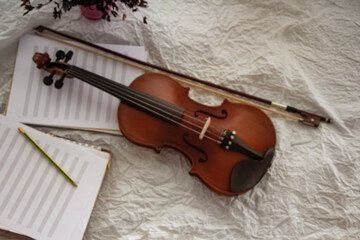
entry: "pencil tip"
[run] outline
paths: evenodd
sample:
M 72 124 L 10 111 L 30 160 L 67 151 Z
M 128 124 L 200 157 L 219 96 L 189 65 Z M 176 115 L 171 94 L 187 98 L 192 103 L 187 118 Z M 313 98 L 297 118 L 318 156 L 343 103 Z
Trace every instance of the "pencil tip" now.
M 77 185 L 74 181 L 73 184 L 76 188 L 77 186 Z
M 18 128 L 18 130 L 22 133 L 26 132 L 21 128 Z

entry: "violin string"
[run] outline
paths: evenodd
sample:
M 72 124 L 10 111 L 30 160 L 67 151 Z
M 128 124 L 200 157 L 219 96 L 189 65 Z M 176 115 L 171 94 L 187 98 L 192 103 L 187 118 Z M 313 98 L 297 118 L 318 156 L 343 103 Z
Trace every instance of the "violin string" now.
M 198 134 L 200 134 L 200 132 L 188 126 L 170 118 L 164 115 L 159 112 L 157 112 L 143 105 L 140 105 L 139 103 L 129 99 L 127 97 L 123 97 L 123 99 L 132 104 L 137 105 L 142 107 L 146 110 L 164 118 L 169 121 L 179 125 L 180 126 L 188 129 Z M 219 144 L 222 143 L 217 140 L 213 138 L 206 135 L 203 136 Z M 98 87 L 96 82 L 93 82 L 92 84 L 97 87 Z M 109 91 L 114 93 L 114 91 L 110 89 L 108 89 Z M 82 75 L 79 72 L 78 76 Z M 115 91 L 115 93 L 119 93 L 117 92 Z M 75 72 L 73 71 L 72 71 L 73 73 Z M 169 115 L 171 115 L 170 113 Z
M 80 68 L 76 68 L 79 69 L 82 73 L 83 71 L 85 72 L 80 74 L 86 75 L 87 78 L 92 77 L 100 78 L 103 80 L 107 80 L 106 85 L 101 85 L 103 86 L 107 86 L 115 88 L 118 88 L 120 91 L 122 87 L 123 88 L 133 92 L 129 92 L 129 94 L 131 94 L 138 95 L 134 97 L 140 98 L 147 101 L 151 101 L 154 103 L 159 104 L 163 107 L 167 108 L 180 114 L 183 114 L 189 118 L 197 121 L 204 125 L 205 121 L 203 122 L 197 118 L 194 117 L 189 114 L 185 113 L 189 111 L 186 111 L 182 112 L 175 108 L 171 108 L 167 105 L 162 102 L 157 102 L 154 100 L 150 98 L 146 98 L 146 96 L 139 94 L 142 92 L 138 92 L 135 90 L 130 88 L 123 85 L 119 85 L 119 83 L 113 82 L 103 77 L 90 72 L 85 71 Z M 224 129 L 218 128 L 211 125 L 210 125 L 208 130 L 207 131 L 208 133 L 213 135 L 218 138 L 221 139 L 221 135 Z M 185 119 L 182 120 L 185 121 L 191 124 L 192 125 L 197 127 L 201 129 L 203 128 L 203 126 L 199 126 Z M 220 132 L 218 133 L 211 131 L 211 129 L 215 129 L 214 128 Z M 176 116 L 168 112 L 167 113 L 169 114 L 175 117 L 177 117 Z M 74 68 L 70 70 L 73 72 Z
M 190 123 L 190 124 L 199 128 L 202 129 L 207 119 L 201 120 L 201 115 L 200 118 L 196 118 L 189 113 L 189 111 L 184 109 L 184 112 L 181 111 L 175 108 L 172 108 L 162 102 L 159 102 L 151 98 L 146 97 L 146 95 L 141 95 L 146 93 L 139 92 L 136 90 L 128 87 L 124 85 L 118 85 L 118 83 L 114 82 L 108 82 L 105 84 L 107 84 L 113 87 L 120 87 L 130 91 L 129 94 L 137 95 L 134 97 L 140 98 L 144 99 L 142 100 L 150 101 L 156 104 L 161 105 L 161 107 L 166 108 L 172 111 L 177 113 L 182 114 L 190 119 L 194 120 L 202 124 L 201 126 L 197 125 L 194 125 L 197 123 Z M 222 138 L 222 133 L 224 129 L 210 125 L 207 131 L 209 133 L 220 139 Z M 109 79 L 99 76 L 100 77 L 104 80 L 109 80 Z M 90 72 L 89 72 L 90 76 L 94 74 Z M 154 96 L 149 95 L 153 98 Z M 185 119 L 182 120 L 186 121 Z
M 200 134 L 200 132 L 188 126 L 168 117 L 163 114 L 159 112 L 157 112 L 149 108 L 143 104 L 143 105 L 130 99 L 129 98 L 129 97 L 133 99 L 133 97 L 125 93 L 123 89 L 117 88 L 118 91 L 117 91 L 113 89 L 109 88 L 107 89 L 109 93 L 118 93 L 122 94 L 122 96 L 126 95 L 127 96 L 122 98 L 132 104 L 142 107 L 148 111 L 153 113 L 166 119 L 169 121 L 179 125 L 180 126 L 188 129 L 198 134 Z M 87 79 L 92 78 L 92 80 L 97 80 L 90 76 L 90 77 L 83 74 L 82 73 L 77 71 L 77 70 L 72 69 L 68 71 L 71 75 L 73 73 L 74 75 L 82 77 L 87 78 Z M 221 142 L 205 134 L 204 137 L 208 138 L 208 139 L 220 144 Z M 95 81 L 91 83 L 96 87 L 103 87 L 105 86 L 100 83 Z M 201 129 L 202 127 L 184 119 L 181 120 L 188 122 L 190 124 L 200 128 Z M 178 118 L 177 116 L 165 111 L 160 109 L 162 111 L 167 114 L 175 117 Z M 219 138 L 222 136 L 218 135 L 214 135 Z M 144 102 L 140 100 L 140 102 L 144 103 Z M 119 92 L 119 91 L 119 90 L 123 92 Z M 158 109 L 160 108 L 154 107 Z
M 157 102 L 150 98 L 146 98 L 146 96 L 142 95 L 141 94 L 141 92 L 137 92 L 137 91 L 124 85 L 117 85 L 120 83 L 109 81 L 110 80 L 106 78 L 93 73 L 83 69 L 73 66 L 82 71 L 84 71 L 84 74 L 88 74 L 90 76 L 95 76 L 101 79 L 102 80 L 108 81 L 110 82 L 105 83 L 107 84 L 114 87 L 120 87 L 128 89 L 129 91 L 133 91 L 130 93 L 133 94 L 138 95 L 135 97 L 139 97 L 144 99 L 152 101 L 154 103 L 159 104 L 163 107 L 167 108 L 180 114 L 183 114 L 189 118 L 202 124 L 202 126 L 197 126 L 201 129 L 204 125 L 207 119 L 201 120 L 201 116 L 198 118 L 194 117 L 187 109 L 183 112 L 182 112 L 175 108 L 171 108 L 165 104 L 161 102 Z M 210 125 L 208 131 L 208 132 L 213 134 L 215 136 L 220 136 L 221 139 L 221 135 L 224 130 L 223 128 L 215 127 L 217 126 Z M 142 93 L 142 94 L 146 94 L 144 93 Z M 210 130 L 213 129 L 213 131 Z
M 197 122 L 198 122 L 203 125 L 206 123 L 207 119 L 206 117 L 199 115 L 201 116 L 198 116 L 194 117 L 192 112 L 186 110 L 185 109 L 183 114 L 189 118 L 194 120 Z M 209 134 L 210 133 L 213 133 L 214 135 L 218 135 L 218 133 L 222 133 L 222 132 L 226 129 L 211 125 L 210 125 L 208 129 Z M 160 102 L 160 104 L 164 107 L 168 108 L 168 109 L 176 111 L 178 113 L 183 113 L 177 109 L 172 109 L 168 106 Z M 154 100 L 150 99 L 150 101 L 152 101 L 156 103 Z M 214 131 L 218 131 L 219 132 L 217 133 L 212 132 Z M 143 98 L 145 96 L 140 95 L 140 97 L 142 97 Z M 149 90 L 155 88 L 151 88 L 150 86 Z M 212 128 L 214 130 L 212 131 L 211 130 Z
M 127 92 L 125 91 L 130 89 L 123 87 L 127 89 L 122 89 L 123 86 L 114 85 L 113 84 L 112 89 L 117 89 L 123 92 L 116 92 L 124 95 L 124 94 L 127 96 L 138 101 L 139 101 L 138 99 L 141 98 L 144 100 L 149 101 L 151 101 L 153 100 L 149 98 L 147 99 L 143 96 L 139 94 L 136 94 L 136 92 Z M 167 114 L 177 118 L 178 116 L 171 114 L 171 113 L 159 108 L 154 105 L 150 105 L 150 103 L 139 100 L 144 104 L 144 103 L 147 104 L 147 105 L 162 111 L 165 113 L 169 113 Z M 189 123 L 189 124 L 199 128 L 201 128 L 201 126 L 195 125 L 195 124 L 191 122 L 186 120 L 187 119 L 181 119 L 184 121 Z M 103 83 L 107 85 L 103 85 L 100 81 L 101 86 L 104 87 L 110 87 L 110 82 L 104 83 L 103 81 Z M 93 75 L 89 74 L 86 76 L 89 80 L 89 78 L 93 78 L 94 81 Z M 153 101 L 154 102 L 158 104 L 160 104 L 160 102 L 157 102 Z M 164 108 L 164 106 L 169 108 L 168 106 L 164 105 L 163 106 Z M 174 110 L 176 109 L 172 109 L 170 110 Z M 80 76 L 80 74 L 77 75 Z M 83 77 L 85 76 L 83 75 L 82 75 Z M 138 96 L 133 96 L 136 95 Z M 72 72 L 74 72 L 73 70 Z M 98 81 L 97 83 L 99 83 Z M 118 88 L 119 86 L 120 88 Z M 179 111 L 178 113 L 180 113 Z M 133 94 L 135 95 L 132 95 Z

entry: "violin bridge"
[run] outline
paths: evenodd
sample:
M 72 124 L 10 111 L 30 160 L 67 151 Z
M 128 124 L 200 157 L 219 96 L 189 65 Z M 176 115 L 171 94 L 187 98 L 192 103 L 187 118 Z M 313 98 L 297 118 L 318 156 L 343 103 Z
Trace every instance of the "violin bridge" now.
M 208 117 L 205 123 L 203 128 L 200 133 L 199 138 L 201 140 L 203 139 L 206 132 L 209 127 L 211 122 L 211 118 L 209 117 Z

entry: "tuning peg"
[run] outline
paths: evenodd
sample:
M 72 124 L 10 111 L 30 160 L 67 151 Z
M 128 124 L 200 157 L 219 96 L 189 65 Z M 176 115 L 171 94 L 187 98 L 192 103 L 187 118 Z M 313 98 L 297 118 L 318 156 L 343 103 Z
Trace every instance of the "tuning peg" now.
M 71 59 L 73 55 L 73 51 L 69 50 L 71 51 L 68 51 L 65 57 L 65 62 L 67 62 Z
M 65 79 L 66 75 L 67 74 L 63 74 L 55 83 L 55 88 L 59 89 L 62 88 L 64 79 Z M 73 56 L 73 52 L 72 51 L 68 51 L 66 54 L 64 62 L 68 62 L 72 57 Z
M 60 50 L 59 49 L 56 53 L 56 61 L 58 61 L 65 58 L 66 56 L 64 51 Z
M 51 78 L 53 77 L 52 74 L 51 75 L 44 77 L 43 82 L 44 84 L 48 86 L 52 84 L 53 83 L 53 79 Z
M 55 88 L 57 89 L 61 89 L 63 85 L 63 81 L 66 75 L 63 75 L 62 77 L 55 82 Z

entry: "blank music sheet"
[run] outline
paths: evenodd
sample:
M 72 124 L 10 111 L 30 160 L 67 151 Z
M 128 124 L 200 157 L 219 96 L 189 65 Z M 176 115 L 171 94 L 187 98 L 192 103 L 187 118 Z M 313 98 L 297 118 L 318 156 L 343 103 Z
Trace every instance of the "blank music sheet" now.
M 69 63 L 103 76 L 118 82 L 128 85 L 138 76 L 144 73 L 137 69 L 103 57 L 50 40 L 41 37 L 30 35 L 25 35 L 20 40 L 14 74 L 6 115 L 12 117 L 20 119 L 21 122 L 32 124 L 96 130 L 108 132 L 119 132 L 117 117 L 117 110 L 119 103 L 118 99 L 106 93 L 75 78 L 69 79 L 65 79 L 64 86 L 60 89 L 56 89 L 53 84 L 47 87 L 43 82 L 43 78 L 51 73 L 38 69 L 32 59 L 32 57 L 36 51 L 42 53 L 47 52 L 54 62 L 56 51 L 61 50 L 67 51 L 71 50 L 75 53 Z M 146 56 L 144 47 L 110 45 L 108 44 L 103 46 L 141 60 L 145 60 Z M 61 76 L 54 76 L 54 83 L 57 79 Z
M 103 179 L 109 156 L 107 153 L 102 152 L 63 141 L 42 133 L 4 117 L 0 116 L 0 228 L 32 237 L 36 239 L 81 239 L 84 232 Z M 18 131 L 18 127 L 22 128 L 55 160 L 68 175 L 74 179 L 79 187 L 75 187 Z

